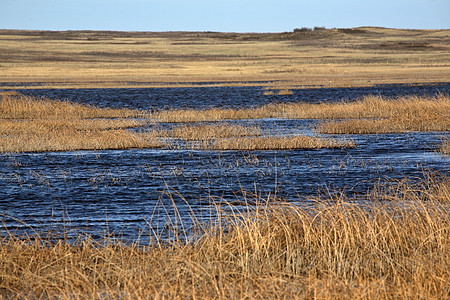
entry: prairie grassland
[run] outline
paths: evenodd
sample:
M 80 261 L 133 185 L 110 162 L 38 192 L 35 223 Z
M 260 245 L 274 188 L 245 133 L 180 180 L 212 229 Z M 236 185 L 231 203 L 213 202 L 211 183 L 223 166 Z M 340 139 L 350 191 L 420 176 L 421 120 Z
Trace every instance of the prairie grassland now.
M 175 231 L 171 240 L 159 240 L 157 234 L 149 245 L 127 244 L 107 236 L 102 241 L 82 234 L 71 241 L 54 239 L 53 235 L 64 237 L 65 232 L 55 232 L 49 236 L 17 236 L 13 232 L 4 230 L 0 240 L 0 296 L 7 298 L 47 298 L 74 299 L 97 298 L 122 298 L 145 299 L 151 298 L 254 299 L 285 299 L 289 298 L 306 299 L 447 299 L 450 294 L 450 177 L 434 175 L 414 184 L 405 180 L 396 184 L 379 186 L 365 196 L 370 205 L 359 204 L 341 195 L 330 199 L 321 199 L 307 207 L 285 204 L 268 205 L 265 199 L 258 199 L 260 204 L 243 211 L 225 212 L 222 207 L 215 207 L 220 218 L 212 225 L 197 222 L 196 237 L 186 242 L 183 232 Z
M 450 30 L 408 30 L 368 27 L 347 29 L 331 29 L 307 32 L 261 33 L 178 32 L 125 32 L 69 31 L 64 32 L 0 30 L 0 82 L 43 83 L 40 87 L 64 88 L 95 87 L 135 87 L 194 86 L 199 82 L 209 82 L 213 85 L 261 85 L 250 81 L 265 81 L 267 86 L 279 89 L 298 86 L 325 86 L 329 87 L 370 86 L 375 84 L 447 82 L 450 77 Z

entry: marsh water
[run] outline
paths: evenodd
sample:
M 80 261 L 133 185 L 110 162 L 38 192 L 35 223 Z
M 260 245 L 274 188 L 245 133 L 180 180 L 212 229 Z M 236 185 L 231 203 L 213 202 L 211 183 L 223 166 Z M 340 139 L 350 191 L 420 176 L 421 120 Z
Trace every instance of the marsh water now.
M 377 182 L 421 177 L 428 170 L 450 175 L 450 158 L 437 152 L 440 142 L 449 135 L 444 132 L 424 133 L 354 135 L 346 137 L 354 140 L 358 147 L 349 149 L 293 150 L 285 151 L 207 151 L 155 149 L 2 154 L 0 158 L 0 211 L 3 229 L 28 233 L 43 232 L 62 226 L 86 229 L 94 236 L 102 236 L 105 232 L 114 233 L 129 241 L 146 241 L 149 231 L 162 231 L 170 219 L 177 225 L 182 221 L 188 228 L 192 222 L 192 215 L 209 220 L 214 218 L 215 211 L 210 204 L 238 207 L 245 203 L 252 205 L 255 199 L 275 199 L 301 204 L 307 202 L 310 197 L 341 192 L 356 198 L 371 189 Z M 265 96 L 261 87 L 215 87 L 139 89 L 30 89 L 19 91 L 25 94 L 62 99 L 105 107 L 123 107 L 145 109 L 231 107 L 252 107 L 274 102 L 296 102 L 351 101 L 370 94 L 394 97 L 410 94 L 425 95 L 450 92 L 450 84 L 434 85 L 391 85 L 368 88 L 314 89 L 299 89 L 287 96 Z M 238 121 L 242 123 L 257 124 L 267 131 L 309 133 L 307 128 L 317 122 L 313 120 L 295 120 L 265 119 Z

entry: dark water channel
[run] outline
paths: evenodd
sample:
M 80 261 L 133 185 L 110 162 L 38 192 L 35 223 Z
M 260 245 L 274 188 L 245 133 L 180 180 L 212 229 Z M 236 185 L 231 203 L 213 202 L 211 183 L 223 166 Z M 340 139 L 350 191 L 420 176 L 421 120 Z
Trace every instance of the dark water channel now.
M 177 215 L 189 226 L 192 214 L 209 219 L 211 203 L 254 201 L 253 193 L 266 199 L 273 194 L 287 201 L 300 203 L 310 196 L 328 192 L 343 191 L 350 195 L 363 194 L 380 180 L 393 180 L 406 177 L 419 178 L 428 170 L 450 175 L 450 157 L 439 154 L 436 149 L 448 132 L 363 135 L 350 136 L 358 146 L 353 149 L 337 149 L 243 152 L 239 151 L 141 150 L 56 152 L 42 153 L 4 154 L 0 156 L 0 213 L 4 228 L 23 232 L 44 231 L 63 224 L 71 228 L 86 228 L 95 235 L 107 231 L 123 235 L 124 239 L 135 240 L 141 232 L 141 241 L 145 241 L 150 228 L 161 230 L 168 219 L 175 220 Z M 368 88 L 294 90 L 293 96 L 264 96 L 261 88 L 247 87 L 140 89 L 24 90 L 23 93 L 57 98 L 107 107 L 155 108 L 180 107 L 204 108 L 217 106 L 240 107 L 258 106 L 275 101 L 329 101 L 352 100 L 367 94 L 377 94 L 393 97 L 408 94 L 431 95 L 450 92 L 450 84 L 444 85 L 416 86 L 393 85 Z M 260 123 L 263 128 L 301 129 L 315 121 L 301 120 L 259 120 L 247 122 Z

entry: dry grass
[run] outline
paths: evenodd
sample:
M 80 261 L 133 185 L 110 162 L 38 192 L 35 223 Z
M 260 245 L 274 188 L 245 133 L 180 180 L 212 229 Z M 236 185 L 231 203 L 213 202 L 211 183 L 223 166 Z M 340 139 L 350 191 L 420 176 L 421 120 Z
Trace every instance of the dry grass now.
M 173 239 L 166 241 L 154 239 L 150 246 L 127 245 L 113 239 L 97 240 L 82 235 L 71 242 L 43 237 L 22 237 L 4 231 L 0 243 L 0 294 L 6 298 L 47 298 L 72 299 L 103 298 L 244 299 L 285 299 L 289 298 L 306 299 L 448 299 L 450 295 L 450 178 L 433 176 L 418 184 L 401 183 L 377 189 L 367 195 L 370 206 L 359 204 L 342 197 L 319 201 L 305 208 L 300 206 L 260 204 L 242 212 L 226 213 L 218 206 L 219 218 L 213 225 L 198 224 L 199 229 L 197 237 L 189 242 L 182 240 L 183 233 L 175 234 Z
M 154 133 L 139 133 L 126 130 L 115 129 L 113 130 L 90 130 L 60 129 L 56 131 L 50 131 L 46 133 L 37 133 L 13 135 L 4 136 L 0 137 L 0 152 L 32 152 L 55 151 L 92 150 L 121 149 L 148 148 L 161 148 L 162 144 Z
M 311 32 L 257 33 L 161 32 L 115 32 L 75 31 L 57 32 L 0 30 L 0 82 L 42 83 L 45 88 L 121 87 L 192 86 L 199 82 L 211 82 L 215 85 L 262 85 L 250 81 L 267 81 L 266 86 L 324 86 L 336 87 L 353 86 L 370 86 L 376 84 L 446 82 L 450 76 L 449 66 L 450 30 L 407 30 L 367 27 L 348 29 L 331 29 Z
M 450 131 L 450 96 L 439 95 L 433 98 L 404 97 L 397 100 L 392 100 L 380 98 L 366 98 L 359 102 L 352 104 L 348 104 L 348 112 L 343 106 L 341 112 L 336 112 L 335 115 L 344 118 L 348 118 L 353 115 L 354 119 L 334 122 L 330 121 L 322 124 L 318 127 L 318 132 L 329 134 L 360 134 L 383 133 L 399 133 L 413 131 L 427 132 L 430 131 Z
M 386 98 L 379 96 L 365 96 L 360 100 L 352 102 L 331 103 L 309 104 L 305 103 L 281 104 L 279 110 L 281 110 L 284 117 L 289 118 L 312 119 L 345 119 L 368 118 L 400 118 L 429 117 L 446 118 L 450 117 L 450 97 L 447 95 L 437 95 L 433 97 L 406 96 L 396 99 Z
M 207 140 L 218 138 L 232 138 L 246 136 L 257 136 L 261 135 L 261 128 L 258 126 L 247 126 L 227 124 L 214 124 L 212 125 L 187 125 L 177 126 L 172 129 L 168 131 L 160 131 L 160 135 L 167 137 L 185 140 L 194 140 L 198 141 Z
M 303 136 L 264 136 L 262 137 L 245 137 L 226 139 L 216 139 L 212 141 L 206 141 L 199 145 L 200 149 L 211 150 L 245 150 L 249 151 L 258 150 L 282 150 L 305 149 L 336 148 L 350 148 L 357 147 L 353 141 L 326 138 Z
M 251 119 L 274 118 L 305 119 L 352 119 L 341 122 L 328 122 L 319 127 L 319 132 L 324 133 L 372 133 L 418 131 L 450 131 L 450 97 L 446 95 L 437 95 L 433 97 L 407 96 L 396 99 L 388 99 L 378 96 L 367 96 L 355 102 L 331 103 L 300 103 L 270 104 L 255 108 L 243 109 L 224 109 L 216 108 L 204 110 L 172 110 L 153 113 L 153 118 L 160 122 L 185 122 L 208 121 L 217 121 L 231 119 Z M 377 120 L 370 120 L 370 118 L 377 118 Z
M 103 109 L 92 106 L 62 101 L 48 99 L 44 98 L 40 99 L 35 97 L 18 94 L 12 94 L 8 92 L 4 92 L 0 94 L 0 119 L 75 119 L 98 118 L 125 118 L 142 116 L 142 112 L 137 110 L 123 109 Z
M 52 151 L 89 150 L 143 148 L 154 148 L 163 146 L 154 132 L 140 133 L 123 129 L 142 126 L 145 122 L 128 118 L 144 115 L 136 110 L 118 109 L 103 109 L 91 106 L 45 99 L 39 99 L 12 93 L 2 93 L 0 101 L 0 152 L 29 152 Z
M 231 120 L 254 119 L 258 119 L 278 116 L 279 114 L 276 109 L 276 105 L 267 105 L 262 107 L 249 109 L 216 108 L 200 110 L 190 109 L 180 109 L 161 111 L 153 113 L 152 117 L 159 122 L 178 123 L 197 122 L 210 121 Z
M 96 119 L 80 120 L 68 119 L 62 120 L 58 119 L 30 120 L 0 120 L 0 135 L 44 134 L 61 131 L 66 131 L 71 129 L 76 131 L 85 130 L 95 131 L 96 130 L 123 129 L 143 126 L 146 122 L 126 118 L 128 119 Z
M 400 118 L 378 119 L 363 119 L 349 120 L 334 122 L 326 122 L 318 126 L 318 132 L 326 134 L 365 134 L 388 133 L 400 133 L 416 131 L 420 132 L 441 131 L 450 131 L 450 118 L 422 118 L 416 117 L 414 118 Z

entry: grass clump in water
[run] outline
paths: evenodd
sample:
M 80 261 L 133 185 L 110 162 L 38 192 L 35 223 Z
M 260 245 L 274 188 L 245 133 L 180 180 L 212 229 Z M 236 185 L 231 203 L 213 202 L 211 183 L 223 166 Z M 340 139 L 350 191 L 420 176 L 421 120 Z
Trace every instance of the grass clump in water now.
M 209 142 L 204 142 L 200 147 L 204 149 L 219 150 L 282 150 L 305 149 L 336 148 L 352 148 L 356 146 L 352 141 L 316 137 L 302 136 L 263 136 L 261 137 L 245 137 L 229 139 L 219 139 Z

